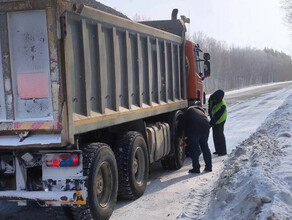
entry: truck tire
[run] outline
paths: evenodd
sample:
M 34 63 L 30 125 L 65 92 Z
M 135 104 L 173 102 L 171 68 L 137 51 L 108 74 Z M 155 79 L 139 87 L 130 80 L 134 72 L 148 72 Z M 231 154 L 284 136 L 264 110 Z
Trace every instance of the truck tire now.
M 48 213 L 49 217 L 53 217 L 55 219 L 63 219 L 74 220 L 78 220 L 74 217 L 73 212 L 69 206 L 64 206 L 66 207 L 49 207 L 45 208 L 45 212 Z
M 125 199 L 130 199 L 134 200 L 142 196 L 146 188 L 148 176 L 149 168 L 149 160 L 147 147 L 144 139 L 142 135 L 138 132 L 133 131 L 129 131 L 120 137 L 118 140 L 114 151 L 116 156 L 118 166 L 119 178 L 119 184 L 118 197 Z
M 171 135 L 172 153 L 161 160 L 162 167 L 167 170 L 177 170 L 181 168 L 183 166 L 185 158 L 185 139 L 183 121 L 183 112 L 179 110 L 172 114 L 171 118 L 168 123 L 170 124 L 171 128 Z
M 93 143 L 86 147 L 83 151 L 83 169 L 84 175 L 88 176 L 87 184 L 88 194 L 86 205 L 76 208 L 71 208 L 73 215 L 75 219 L 89 219 L 102 220 L 109 219 L 114 209 L 117 200 L 118 182 L 118 175 L 117 166 L 116 162 L 115 157 L 111 149 L 107 144 L 101 143 Z
M 73 214 L 73 212 L 70 207 L 61 207 L 60 213 L 61 212 L 63 212 L 63 215 L 67 218 L 65 219 L 72 220 L 79 220 L 75 218 Z

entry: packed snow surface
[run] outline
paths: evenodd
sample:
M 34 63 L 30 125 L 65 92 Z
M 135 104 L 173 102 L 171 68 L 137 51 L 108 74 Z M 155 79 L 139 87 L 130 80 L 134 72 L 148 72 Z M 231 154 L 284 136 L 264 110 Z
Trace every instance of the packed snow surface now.
M 268 206 L 274 198 L 268 192 L 261 194 L 252 192 L 255 187 L 250 182 L 262 184 L 262 190 L 266 188 L 264 184 L 270 185 L 269 179 L 263 177 L 271 174 L 275 168 L 287 178 L 291 178 L 291 151 L 286 158 L 282 153 L 276 154 L 280 148 L 277 137 L 286 141 L 283 145 L 286 150 L 291 149 L 291 127 L 287 126 L 292 121 L 288 117 L 291 113 L 292 103 L 290 94 L 292 94 L 291 83 L 279 85 L 279 89 L 270 89 L 268 84 L 266 94 L 258 94 L 263 87 L 256 87 L 227 93 L 226 97 L 228 109 L 228 117 L 225 130 L 228 152 L 232 154 L 223 157 L 213 156 L 213 173 L 189 174 L 188 171 L 191 167 L 191 162 L 188 158 L 183 168 L 175 172 L 163 171 L 159 164 L 154 164 L 151 169 L 150 180 L 144 196 L 134 202 L 119 202 L 111 219 L 207 219 L 266 219 L 263 217 L 264 208 L 269 210 Z M 249 174 L 240 176 L 233 175 L 235 171 L 245 173 L 254 172 L 252 181 Z M 286 189 L 278 189 L 280 194 L 283 194 L 286 199 L 291 198 Z M 214 148 L 212 136 L 210 132 L 209 145 L 212 152 Z M 278 214 L 265 214 L 265 216 L 273 216 L 269 219 L 287 219 L 274 217 Z M 270 165 L 268 169 L 260 164 L 267 160 Z M 277 161 L 283 161 L 285 157 L 286 165 L 282 168 Z M 281 183 L 281 178 L 271 179 L 276 183 Z M 237 147 L 242 149 L 235 154 L 233 150 Z M 292 203 L 284 205 L 292 210 Z M 234 181 L 234 185 L 227 185 L 230 181 Z M 201 166 L 204 166 L 204 161 L 200 160 Z M 290 162 L 290 172 L 287 166 Z M 256 163 L 258 170 L 254 171 Z M 290 106 L 283 110 L 285 105 Z M 277 123 L 280 119 L 284 122 Z M 274 159 L 269 160 L 274 154 Z M 229 176 L 227 182 L 225 176 Z M 282 111 L 289 112 L 286 114 Z M 278 165 L 277 169 L 274 165 Z
M 215 185 L 214 193 L 205 216 L 202 219 L 272 219 L 292 219 L 292 143 L 291 139 L 292 125 L 292 95 L 290 95 L 282 106 L 281 106 L 267 118 L 265 122 L 257 129 L 257 131 L 244 141 L 231 153 L 226 161 L 220 178 Z

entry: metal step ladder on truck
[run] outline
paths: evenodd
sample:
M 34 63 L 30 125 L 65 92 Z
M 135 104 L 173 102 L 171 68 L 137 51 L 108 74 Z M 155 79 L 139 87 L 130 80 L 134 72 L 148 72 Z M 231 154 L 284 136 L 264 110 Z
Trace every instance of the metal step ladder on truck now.
M 135 199 L 143 195 L 146 187 L 150 164 L 160 160 L 165 169 L 177 170 L 183 166 L 185 156 L 184 149 L 183 110 L 187 108 L 189 99 L 205 102 L 202 80 L 210 75 L 209 53 L 203 54 L 197 45 L 185 39 L 185 21 L 176 18 L 175 12 L 170 20 L 138 23 L 80 4 L 74 4 L 64 0 L 30 0 L 30 1 L 0 2 L 0 196 L 0 200 L 15 201 L 20 205 L 26 205 L 29 200 L 37 201 L 41 206 L 62 206 L 66 213 L 77 219 L 108 219 L 112 214 L 117 198 Z

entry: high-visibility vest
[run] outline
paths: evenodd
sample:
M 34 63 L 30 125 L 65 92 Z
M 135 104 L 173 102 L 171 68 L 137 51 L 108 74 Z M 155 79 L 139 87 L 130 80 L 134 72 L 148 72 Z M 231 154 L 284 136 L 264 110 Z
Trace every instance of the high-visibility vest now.
M 221 117 L 217 120 L 215 124 L 217 125 L 225 121 L 227 117 L 227 108 L 225 100 L 223 100 L 220 102 L 212 108 L 211 116 L 213 117 L 214 116 L 216 112 L 218 112 L 223 105 L 225 105 L 225 107 L 226 107 L 224 112 Z

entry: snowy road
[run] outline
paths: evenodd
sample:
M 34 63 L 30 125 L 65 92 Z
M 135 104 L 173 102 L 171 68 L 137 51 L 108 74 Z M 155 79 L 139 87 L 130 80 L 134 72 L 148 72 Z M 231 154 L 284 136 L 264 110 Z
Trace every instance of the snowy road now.
M 213 159 L 213 173 L 202 173 L 197 175 L 187 173 L 191 166 L 191 162 L 188 157 L 183 168 L 175 172 L 164 171 L 158 163 L 152 166 L 150 179 L 145 194 L 139 199 L 133 202 L 119 202 L 115 211 L 111 219 L 115 220 L 118 219 L 176 219 L 197 219 L 203 216 L 208 204 L 214 185 L 222 171 L 223 165 L 223 160 L 227 160 L 227 156 L 221 157 L 214 156 Z M 226 139 L 229 153 L 239 144 L 253 133 L 263 123 L 267 116 L 278 108 L 292 92 L 292 82 L 288 83 L 256 87 L 253 89 L 246 89 L 230 92 L 226 94 L 226 100 L 228 108 L 228 119 L 225 128 Z M 212 138 L 212 134 L 210 134 L 209 143 L 212 153 L 214 149 Z M 199 162 L 203 165 L 203 161 Z
M 268 116 L 255 133 L 254 133 L 233 150 L 226 161 L 221 175 L 214 187 L 210 204 L 205 214 L 200 220 L 222 220 L 220 219 L 231 220 L 235 219 L 242 220 L 250 219 L 265 220 L 292 220 L 292 143 L 291 139 L 292 135 L 292 93 L 280 107 Z
M 156 163 L 151 166 L 151 173 L 146 191 L 142 197 L 135 201 L 119 201 L 113 214 L 110 220 L 123 219 L 135 220 L 154 219 L 197 219 L 206 216 L 205 212 L 215 191 L 214 186 L 223 171 L 224 161 L 228 160 L 228 156 L 220 157 L 215 156 L 213 159 L 213 172 L 209 173 L 193 174 L 189 174 L 188 171 L 191 167 L 191 162 L 188 157 L 183 168 L 174 172 L 164 171 L 159 163 Z M 229 153 L 238 145 L 256 131 L 259 126 L 264 122 L 268 115 L 275 111 L 285 100 L 292 92 L 292 83 L 291 82 L 250 89 L 245 89 L 240 91 L 230 92 L 226 94 L 226 99 L 228 107 L 228 119 L 225 128 L 226 139 Z M 55 216 L 50 216 L 49 213 L 44 214 L 41 209 L 34 208 L 29 210 L 21 209 L 17 208 L 18 214 L 13 213 L 14 205 L 9 205 L 9 212 L 7 212 L 7 203 L 0 203 L 0 219 L 29 219 L 41 217 L 43 220 L 56 219 Z M 212 153 L 214 149 L 212 139 L 212 134 L 210 134 L 209 142 Z M 200 165 L 204 165 L 202 160 Z M 31 213 L 33 209 L 35 214 Z
M 241 142 L 252 134 L 262 124 L 269 114 L 276 110 L 285 100 L 292 92 L 292 82 L 288 82 L 290 83 L 271 84 L 266 87 L 256 87 L 252 90 L 248 90 L 246 89 L 229 92 L 227 92 L 226 96 L 226 100 L 228 108 L 228 119 L 225 126 L 226 130 L 226 135 L 228 147 L 228 153 Z

